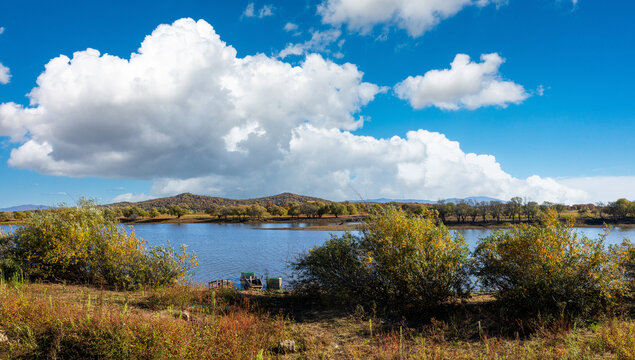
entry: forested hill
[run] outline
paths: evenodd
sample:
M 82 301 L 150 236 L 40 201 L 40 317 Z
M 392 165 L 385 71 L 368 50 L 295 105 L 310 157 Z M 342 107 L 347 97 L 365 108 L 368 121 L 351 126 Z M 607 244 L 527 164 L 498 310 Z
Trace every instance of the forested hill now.
M 295 202 L 301 204 L 311 201 L 327 203 L 332 201 L 319 198 L 288 193 L 284 193 L 266 197 L 251 199 L 242 199 L 242 200 L 191 194 L 192 193 L 184 193 L 175 196 L 155 199 L 132 203 L 128 202 L 115 203 L 110 205 L 123 207 L 132 206 L 136 206 L 147 211 L 153 208 L 161 209 L 162 208 L 168 208 L 172 206 L 178 206 L 186 208 L 193 211 L 204 211 L 213 206 L 232 206 L 257 204 L 263 206 L 270 204 L 281 205 Z

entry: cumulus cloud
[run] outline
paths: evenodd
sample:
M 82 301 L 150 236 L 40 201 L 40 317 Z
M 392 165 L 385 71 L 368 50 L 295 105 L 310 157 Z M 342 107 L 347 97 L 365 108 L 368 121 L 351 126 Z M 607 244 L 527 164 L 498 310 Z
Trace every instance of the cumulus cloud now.
M 320 31 L 313 31 L 310 39 L 302 43 L 289 44 L 277 55 L 283 59 L 291 55 L 300 56 L 310 52 L 326 52 L 330 46 L 337 41 L 341 34 L 341 31 L 337 29 L 330 29 L 332 30 Z M 338 54 L 344 42 L 338 42 L 339 48 L 337 54 Z
M 274 161 L 288 151 L 291 129 L 303 123 L 354 130 L 362 125 L 363 118 L 354 116 L 361 107 L 371 101 L 380 90 L 379 86 L 361 81 L 363 74 L 352 64 L 338 65 L 315 54 L 307 56 L 298 67 L 263 55 L 237 57 L 235 49 L 223 42 L 207 22 L 182 19 L 171 25 L 161 25 L 143 41 L 139 50 L 127 59 L 100 53 L 93 49 L 77 52 L 70 58 L 63 55 L 51 60 L 37 80 L 38 86 L 30 92 L 31 107 L 26 109 L 14 104 L 1 104 L 0 113 L 1 135 L 10 135 L 17 139 L 28 131 L 29 139 L 11 153 L 10 165 L 56 175 L 149 178 L 163 176 L 193 176 L 213 171 L 232 173 L 261 167 L 264 162 Z
M 403 81 L 395 85 L 394 89 L 398 97 L 408 101 L 413 108 L 418 109 L 433 106 L 446 110 L 457 110 L 461 108 L 474 109 L 485 106 L 496 106 L 505 107 L 510 103 L 518 104 L 526 99 L 529 95 L 522 86 L 510 81 L 502 80 L 499 71 L 499 66 L 505 61 L 497 53 L 481 55 L 481 63 L 471 62 L 469 56 L 464 54 L 457 54 L 452 63 L 450 69 L 436 70 L 430 70 L 422 76 L 410 76 Z
M 10 81 L 11 76 L 9 68 L 0 63 L 0 84 L 8 84 Z
M 635 202 L 635 176 L 592 176 L 590 177 L 580 177 L 560 179 L 558 181 L 566 186 L 578 188 L 586 192 L 587 196 L 583 198 L 582 202 L 595 202 L 600 201 L 605 202 L 614 201 L 620 198 L 626 198 Z
M 152 193 L 167 195 L 188 191 L 203 193 L 215 193 L 215 190 L 226 188 L 227 183 L 241 184 L 229 193 L 236 197 L 244 197 L 253 194 L 270 194 L 286 191 L 323 196 L 333 199 L 356 199 L 358 195 L 364 198 L 384 197 L 401 198 L 405 193 L 409 197 L 434 200 L 451 196 L 464 197 L 478 194 L 506 200 L 519 195 L 530 199 L 572 203 L 586 197 L 584 192 L 563 186 L 553 179 L 531 176 L 524 180 L 515 178 L 503 171 L 493 156 L 462 152 L 458 142 L 450 141 L 443 134 L 421 130 L 408 132 L 405 138 L 395 137 L 384 139 L 357 135 L 337 129 L 316 128 L 310 125 L 303 125 L 294 129 L 288 154 L 282 161 L 270 165 L 264 173 L 244 174 L 239 177 L 213 175 L 186 179 L 161 179 L 155 182 Z
M 395 25 L 407 31 L 410 36 L 415 37 L 421 36 L 425 31 L 429 30 L 445 19 L 453 16 L 465 7 L 472 6 L 485 6 L 490 3 L 499 3 L 501 0 L 325 0 L 318 7 L 318 13 L 322 18 L 322 23 L 336 25 L 346 24 L 350 30 L 357 31 L 363 34 L 368 34 L 375 26 L 380 24 Z
M 298 25 L 290 22 L 287 22 L 284 27 L 284 30 L 288 32 L 292 32 L 297 30 L 298 29 Z
M 136 202 L 143 201 L 155 198 L 155 197 L 143 193 L 137 194 L 129 193 L 125 193 L 117 196 L 113 198 L 110 202 L 111 203 L 128 202 Z
M 5 28 L 4 27 L 0 27 L 0 34 L 3 34 L 5 30 Z
M 243 13 L 244 18 L 245 17 L 255 17 L 262 18 L 270 16 L 273 16 L 274 6 L 269 4 L 264 6 L 257 11 L 255 10 L 255 6 L 253 2 L 249 3 Z
M 357 135 L 352 132 L 363 125 L 364 119 L 359 113 L 383 88 L 363 81 L 363 73 L 353 64 L 337 64 L 316 54 L 307 55 L 299 65 L 295 66 L 265 55 L 238 57 L 234 48 L 224 43 L 209 24 L 201 20 L 181 19 L 170 25 L 160 25 L 129 58 L 121 58 L 90 49 L 74 53 L 72 57 L 60 56 L 49 61 L 30 94 L 30 107 L 10 103 L 0 104 L 0 136 L 9 136 L 18 146 L 11 151 L 9 165 L 51 175 L 139 179 L 154 180 L 151 195 L 167 195 L 186 191 L 235 197 L 246 197 L 290 191 L 338 199 L 355 198 L 356 192 L 365 197 L 417 197 L 430 199 L 474 195 L 486 195 L 505 199 L 517 195 L 537 200 L 573 202 L 585 193 L 565 187 L 552 179 L 535 176 L 525 179 L 517 179 L 504 172 L 493 156 L 464 153 L 457 143 L 438 133 L 421 130 L 409 132 L 405 138 L 395 137 L 384 139 Z M 118 199 L 149 196 L 144 194 L 122 194 Z

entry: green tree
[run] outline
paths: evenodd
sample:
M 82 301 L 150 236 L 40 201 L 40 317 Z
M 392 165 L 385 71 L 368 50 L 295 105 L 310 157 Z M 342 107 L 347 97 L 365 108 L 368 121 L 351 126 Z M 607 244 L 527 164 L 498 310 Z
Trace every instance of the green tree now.
M 196 264 L 196 258 L 182 250 L 181 254 L 168 247 L 148 247 L 144 241 L 136 237 L 134 231 L 126 232 L 115 219 L 105 215 L 103 209 L 97 206 L 91 201 L 81 200 L 79 206 L 70 208 L 64 207 L 34 214 L 20 227 L 13 233 L 6 236 L 0 236 L 0 269 L 5 275 L 20 270 L 30 278 L 51 281 L 65 281 L 84 284 L 102 284 L 130 289 L 146 286 L 156 286 L 165 285 L 184 278 Z
M 149 215 L 151 218 L 155 218 L 159 216 L 160 216 L 160 215 L 159 211 L 156 208 L 152 208 L 150 212 L 149 211 Z
M 347 211 L 349 215 L 354 215 L 358 214 L 358 210 L 355 204 L 349 203 L 346 204 Z
M 170 212 L 171 215 L 176 216 L 180 219 L 182 216 L 186 214 L 186 212 L 181 206 L 177 205 L 176 205 L 169 208 Z
M 299 204 L 295 202 L 294 202 L 287 204 L 288 207 L 287 214 L 293 217 L 299 217 L 299 216 L 301 213 L 301 208 Z
M 527 217 L 528 219 L 535 220 L 538 215 L 540 212 L 540 208 L 537 202 L 531 201 L 526 203 L 523 207 L 523 211 Z
M 340 238 L 334 237 L 322 246 L 314 248 L 293 265 L 299 275 L 298 286 L 318 285 L 326 295 L 339 301 L 351 303 L 368 303 L 373 301 L 387 309 L 406 310 L 419 309 L 434 305 L 455 297 L 468 295 L 469 289 L 469 279 L 467 271 L 469 251 L 463 238 L 458 234 L 453 234 L 443 224 L 437 225 L 431 213 L 427 211 L 424 216 L 408 216 L 400 209 L 390 207 L 367 220 L 367 229 L 360 238 L 347 233 Z
M 254 205 L 250 205 L 247 209 L 247 214 L 248 214 L 250 218 L 257 219 L 262 219 L 266 212 L 266 208 L 262 206 L 255 204 Z
M 624 297 L 627 281 L 623 264 L 625 251 L 614 248 L 607 251 L 604 245 L 604 237 L 594 240 L 576 233 L 571 224 L 563 224 L 558 221 L 557 213 L 553 210 L 548 210 L 543 216 L 541 226 L 522 224 L 508 230 L 501 230 L 480 241 L 474 254 L 475 268 L 474 273 L 485 290 L 494 291 L 494 295 L 506 309 L 522 316 L 546 315 L 563 316 L 569 318 L 582 317 L 600 314 L 615 305 L 616 300 Z
M 267 210 L 271 215 L 276 216 L 283 216 L 287 214 L 287 209 L 281 206 L 273 205 L 268 208 L 267 209 Z
M 335 215 L 336 218 L 340 216 L 341 215 L 348 215 L 347 208 L 344 204 L 336 202 L 332 202 L 330 206 L 330 213 L 334 215 Z
M 521 221 L 521 217 L 523 205 L 523 200 L 521 197 L 515 196 L 517 197 L 512 197 L 507 205 L 508 210 L 512 221 L 514 220 L 515 215 L 518 215 L 518 219 L 519 223 Z
M 307 202 L 303 204 L 302 203 L 300 213 L 305 214 L 307 218 L 311 217 L 312 218 L 316 217 L 318 215 L 318 211 L 319 209 L 315 202 Z

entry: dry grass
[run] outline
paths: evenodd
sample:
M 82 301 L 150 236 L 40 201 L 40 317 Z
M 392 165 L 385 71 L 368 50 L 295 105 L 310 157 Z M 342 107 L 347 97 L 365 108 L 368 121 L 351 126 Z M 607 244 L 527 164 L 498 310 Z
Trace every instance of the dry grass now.
M 473 315 L 447 316 L 440 320 L 429 320 L 407 326 L 401 321 L 384 321 L 362 310 L 349 313 L 335 309 L 317 310 L 294 303 L 289 295 L 274 293 L 241 293 L 230 291 L 212 293 L 207 288 L 192 286 L 176 286 L 150 291 L 120 292 L 96 288 L 55 284 L 14 284 L 0 283 L 0 331 L 10 339 L 0 343 L 0 359 L 62 359 L 85 358 L 114 359 L 251 359 L 259 358 L 312 359 L 635 359 L 635 320 L 614 318 L 585 327 L 562 323 L 536 329 L 529 335 L 496 334 L 494 323 L 487 324 L 486 318 Z M 278 344 L 285 339 L 295 340 L 297 352 L 285 354 Z M 489 297 L 479 297 L 463 304 L 468 307 L 480 308 L 492 302 Z

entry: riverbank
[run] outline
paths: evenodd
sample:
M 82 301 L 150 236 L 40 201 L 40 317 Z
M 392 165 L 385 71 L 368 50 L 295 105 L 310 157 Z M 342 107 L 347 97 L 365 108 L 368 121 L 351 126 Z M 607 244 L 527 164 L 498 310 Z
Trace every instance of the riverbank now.
M 515 332 L 504 331 L 494 314 L 493 299 L 487 296 L 477 296 L 457 304 L 450 304 L 434 316 L 409 323 L 399 320 L 378 317 L 368 309 L 358 308 L 351 312 L 343 308 L 325 307 L 296 297 L 289 293 L 220 291 L 214 293 L 203 286 L 173 286 L 160 289 L 125 292 L 93 287 L 30 283 L 0 284 L 0 358 L 90 358 L 113 359 L 174 358 L 187 359 L 224 358 L 249 359 L 484 359 L 507 358 L 540 359 L 632 359 L 635 352 L 635 322 L 631 319 L 609 318 L 589 326 L 567 324 L 553 325 Z
M 258 230 L 290 230 L 313 231 L 359 231 L 364 229 L 363 222 L 368 215 L 348 215 L 336 217 L 331 215 L 318 218 L 296 217 L 287 216 L 275 217 L 270 216 L 257 220 L 246 218 L 233 218 L 221 219 L 204 214 L 190 214 L 180 217 L 163 215 L 153 218 L 140 218 L 134 219 L 120 218 L 119 221 L 124 224 L 134 225 L 139 224 L 162 224 L 169 223 L 180 224 L 203 223 L 234 224 L 253 224 Z M 518 221 L 513 221 L 509 219 L 503 219 L 499 222 L 492 220 L 481 220 L 462 222 L 450 219 L 443 222 L 449 229 L 506 229 L 518 224 Z M 635 218 L 630 218 L 619 220 L 585 217 L 578 217 L 574 227 L 602 228 L 607 225 L 612 227 L 635 228 Z M 302 224 L 302 226 L 280 227 L 260 228 L 255 226 L 261 224 Z M 10 221 L 8 222 L 0 222 L 0 225 L 20 225 L 24 221 Z M 523 219 L 522 223 L 536 223 Z M 565 217 L 560 219 L 565 222 Z

